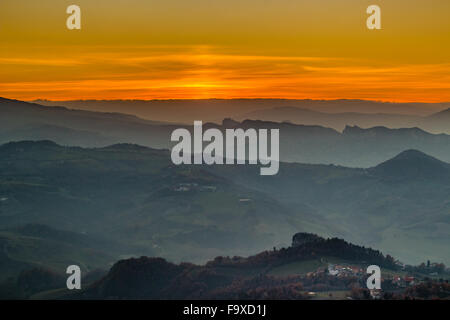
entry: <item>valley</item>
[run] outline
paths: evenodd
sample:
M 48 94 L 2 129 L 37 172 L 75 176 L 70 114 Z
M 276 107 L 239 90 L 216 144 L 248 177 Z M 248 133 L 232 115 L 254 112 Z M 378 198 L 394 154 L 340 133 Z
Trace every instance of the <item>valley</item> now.
M 312 285 L 305 277 L 311 273 L 329 286 L 315 295 L 321 299 L 327 291 L 340 297 L 348 288 L 316 273 L 331 264 L 356 270 L 362 262 L 331 253 L 280 262 L 274 265 L 268 260 L 253 268 L 232 268 L 228 265 L 273 247 L 273 252 L 287 252 L 293 233 L 312 232 L 324 238 L 339 238 L 381 251 L 408 265 L 417 265 L 425 261 L 449 264 L 450 161 L 449 136 L 445 134 L 432 134 L 417 128 L 390 129 L 386 127 L 361 128 L 349 125 L 341 132 L 326 127 L 268 121 L 224 119 L 221 124 L 204 123 L 205 129 L 280 129 L 280 161 L 278 175 L 260 176 L 258 167 L 241 165 L 173 165 L 170 156 L 169 132 L 181 125 L 140 119 L 134 116 L 50 107 L 4 99 L 0 103 L 1 142 L 0 149 L 0 279 L 3 294 L 29 298 L 68 297 L 62 289 L 65 265 L 79 264 L 93 286 L 119 261 L 127 261 L 142 257 L 144 264 L 159 261 L 164 268 L 187 272 L 195 279 L 197 270 L 193 273 L 184 268 L 192 264 L 208 264 L 214 256 L 228 263 L 214 267 L 219 282 L 240 277 L 239 290 L 224 287 L 213 296 L 234 298 L 241 288 L 246 295 L 253 286 L 248 281 L 277 284 L 278 291 L 284 280 L 274 280 L 270 277 L 300 277 L 302 285 Z M 293 285 L 287 292 L 297 298 L 308 298 Z M 50 284 L 30 283 L 31 276 Z M 408 276 L 414 268 L 404 274 L 397 270 L 395 275 Z M 269 278 L 250 279 L 262 274 Z M 189 132 L 193 127 L 181 126 Z M 96 293 L 92 297 L 105 297 Z

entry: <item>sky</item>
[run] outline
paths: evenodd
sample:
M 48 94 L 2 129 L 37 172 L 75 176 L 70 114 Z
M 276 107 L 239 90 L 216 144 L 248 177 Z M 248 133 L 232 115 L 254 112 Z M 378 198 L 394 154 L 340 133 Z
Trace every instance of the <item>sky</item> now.
M 403 102 L 439 102 L 450 101 L 450 1 L 444 0 L 226 0 L 0 0 L 0 96 L 23 100 L 43 99 L 54 100 L 97 99 L 178 99 L 229 98 L 364 99 Z M 73 3 L 81 7 L 81 30 L 67 30 L 66 25 L 66 8 Z M 381 7 L 381 30 L 368 30 L 366 26 L 366 8 L 373 3 Z

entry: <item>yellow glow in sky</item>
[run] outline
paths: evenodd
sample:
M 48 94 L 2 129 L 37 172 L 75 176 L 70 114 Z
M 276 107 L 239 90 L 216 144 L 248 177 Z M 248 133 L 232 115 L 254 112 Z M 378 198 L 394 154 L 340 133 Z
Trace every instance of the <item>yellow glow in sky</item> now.
M 450 0 L 394 0 L 390 1 L 336 0 L 309 1 L 299 0 L 92 0 L 1 0 L 0 5 L 0 96 L 25 100 L 40 99 L 62 100 L 85 99 L 262 98 L 304 98 L 319 99 L 352 98 L 394 101 L 450 101 Z M 69 31 L 66 27 L 66 7 L 72 4 L 80 5 L 82 12 L 82 29 Z M 372 4 L 380 5 L 382 12 L 382 30 L 367 30 L 366 25 L 366 8 Z

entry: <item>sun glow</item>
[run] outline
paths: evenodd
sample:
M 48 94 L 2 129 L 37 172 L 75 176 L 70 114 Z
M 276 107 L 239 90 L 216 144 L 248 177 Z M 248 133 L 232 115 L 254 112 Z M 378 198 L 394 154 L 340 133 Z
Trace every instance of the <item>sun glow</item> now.
M 83 0 L 77 1 L 83 12 L 82 30 L 68 31 L 64 24 L 66 4 L 56 0 L 44 0 L 39 2 L 3 0 L 0 16 L 0 96 L 25 100 L 42 99 L 58 100 L 81 99 L 183 99 L 206 98 L 253 98 L 370 99 L 401 102 L 414 101 L 434 102 L 450 101 L 450 22 L 444 14 L 450 11 L 450 2 L 435 0 L 432 7 L 426 0 L 400 0 L 382 5 L 383 30 L 370 31 L 365 27 L 366 9 L 370 1 L 343 0 L 338 2 L 326 0 L 320 4 L 310 1 L 267 0 L 263 4 L 254 0 L 242 1 L 232 0 L 227 2 L 196 0 L 188 5 L 185 1 L 173 0 L 171 6 L 165 1 L 132 0 L 125 4 L 99 0 L 96 4 Z M 410 11 L 404 12 L 404 5 L 412 3 Z

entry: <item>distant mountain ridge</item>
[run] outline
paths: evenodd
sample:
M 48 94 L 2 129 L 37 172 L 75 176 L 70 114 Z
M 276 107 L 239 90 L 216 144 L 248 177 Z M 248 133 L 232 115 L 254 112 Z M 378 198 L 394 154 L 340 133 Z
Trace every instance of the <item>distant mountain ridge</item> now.
M 433 178 L 447 180 L 450 178 L 450 164 L 441 161 L 416 150 L 407 150 L 394 157 L 394 158 L 382 163 L 371 169 L 372 172 L 388 176 L 391 178 L 416 179 L 418 178 L 427 179 Z
M 391 267 L 393 260 L 366 247 L 377 248 L 409 264 L 416 264 L 428 260 L 450 264 L 449 240 L 450 236 L 450 135 L 430 133 L 416 126 L 394 129 L 383 126 L 366 128 L 347 124 L 342 132 L 328 127 L 262 120 L 224 118 L 220 123 L 204 121 L 204 128 L 280 129 L 280 170 L 276 176 L 260 176 L 258 166 L 207 165 L 174 165 L 170 158 L 170 133 L 180 126 L 192 131 L 192 126 L 143 120 L 133 116 L 43 106 L 0 98 L 0 280 L 33 268 L 33 272 L 19 276 L 27 287 L 35 276 L 60 283 L 49 270 L 63 270 L 69 264 L 81 263 L 83 270 L 94 271 L 118 260 L 107 276 L 82 293 L 81 298 L 232 298 L 237 293 L 246 298 L 260 298 L 261 287 L 271 288 L 272 292 L 286 292 L 286 298 L 304 298 L 295 282 L 286 285 L 271 276 L 299 267 L 296 263 L 314 260 L 314 266 L 328 264 L 329 256 L 373 263 Z M 445 128 L 449 109 L 425 118 Z M 291 234 L 298 231 L 294 248 L 285 249 Z M 185 261 L 202 264 L 215 256 L 219 258 L 202 265 L 178 262 Z M 136 256 L 156 256 L 161 258 L 128 259 Z M 275 248 L 255 255 L 266 248 Z M 57 296 L 61 291 L 47 293 Z M 336 238 L 343 238 L 357 246 Z
M 89 116 L 106 118 L 107 117 L 112 118 L 116 118 L 120 120 L 126 120 L 139 122 L 144 123 L 161 124 L 161 122 L 149 120 L 145 120 L 133 115 L 128 114 L 119 112 L 103 112 L 84 110 L 71 109 L 63 106 L 54 106 L 50 109 L 46 106 L 36 103 L 25 102 L 20 100 L 8 99 L 0 97 L 0 103 L 1 107 L 0 111 L 4 112 L 13 111 L 20 111 L 22 110 L 12 109 L 13 108 L 18 108 L 32 110 L 45 111 L 49 111 L 66 112 L 71 113 L 78 116 Z M 46 115 L 51 115 L 50 112 Z
M 166 123 L 141 119 L 135 116 L 121 113 L 99 112 L 69 109 L 65 107 L 48 107 L 37 104 L 1 98 L 0 103 L 0 143 L 23 140 L 53 140 L 61 144 L 94 147 L 103 146 L 120 142 L 131 142 L 136 141 L 142 144 L 149 141 L 155 145 L 163 146 L 167 144 L 166 139 L 161 141 Z
M 391 129 L 384 127 L 376 127 L 365 129 L 355 126 L 346 126 L 342 133 L 330 128 L 310 125 L 301 125 L 283 122 L 279 123 L 271 121 L 247 120 L 240 122 L 225 119 L 221 126 L 212 125 L 208 127 L 228 128 L 259 129 L 268 129 L 275 128 L 280 130 L 280 153 L 281 161 L 317 164 L 332 164 L 355 167 L 371 167 L 390 158 L 407 149 L 416 149 L 448 162 L 450 158 L 450 135 L 442 134 L 431 134 L 419 128 L 409 128 Z
M 32 101 L 41 104 L 51 106 L 63 105 L 71 108 L 101 111 L 108 110 L 118 112 L 125 109 L 131 113 L 146 118 L 164 121 L 180 116 L 177 121 L 191 122 L 201 116 L 208 116 L 203 120 L 210 121 L 231 117 L 243 116 L 254 111 L 287 106 L 312 110 L 327 113 L 345 112 L 370 113 L 386 113 L 420 115 L 427 115 L 450 107 L 450 102 L 436 103 L 395 103 L 366 100 L 348 99 L 326 100 L 298 99 L 257 99 L 238 99 L 199 99 L 143 100 L 90 100 L 60 101 L 38 100 Z
M 449 108 L 450 103 L 394 103 L 365 100 L 353 100 L 349 99 L 333 100 L 247 99 L 230 99 L 176 100 L 92 100 L 70 101 L 34 101 L 44 105 L 53 106 L 62 105 L 78 109 L 101 111 L 127 112 L 143 118 L 164 121 L 172 121 L 190 124 L 195 120 L 218 122 L 225 118 L 233 118 L 241 121 L 246 119 L 265 120 L 279 122 L 288 121 L 299 124 L 310 125 L 319 125 L 333 128 L 340 131 L 347 125 L 354 125 L 364 128 L 383 126 L 391 128 L 413 127 L 417 126 L 434 133 L 445 133 L 450 134 L 449 121 L 443 122 L 438 122 L 428 119 L 428 116 Z
M 355 126 L 346 126 L 342 133 L 334 129 L 315 125 L 300 125 L 292 123 L 256 120 L 237 121 L 227 118 L 219 124 L 204 121 L 204 128 L 217 128 L 221 130 L 228 128 L 280 128 L 280 152 L 281 160 L 291 162 L 333 164 L 357 167 L 370 167 L 388 159 L 407 149 L 417 149 L 446 161 L 450 161 L 450 136 L 431 134 L 417 128 L 390 129 L 385 127 L 377 127 L 365 129 Z M 118 143 L 133 143 L 154 148 L 170 148 L 175 144 L 170 141 L 170 136 L 173 130 L 182 127 L 192 130 L 192 125 L 181 125 L 153 122 L 126 115 L 70 110 L 65 108 L 47 107 L 16 101 L 4 100 L 0 105 L 0 143 L 24 140 L 52 140 L 62 145 L 88 147 L 101 147 Z
M 278 107 L 274 108 L 254 111 L 238 118 L 243 119 L 267 120 L 281 122 L 288 122 L 306 125 L 318 125 L 333 128 L 339 131 L 348 126 L 355 126 L 363 128 L 380 127 L 386 127 L 394 129 L 417 127 L 433 133 L 443 133 L 450 134 L 450 108 L 445 110 L 430 114 L 422 115 L 412 115 L 388 113 L 384 113 L 336 112 L 332 113 L 320 112 L 302 108 L 292 107 Z M 444 103 L 443 107 L 447 107 Z
M 450 126 L 450 108 L 444 110 L 431 115 L 425 118 L 421 123 L 423 127 L 427 129 L 427 128 L 432 132 L 444 132 L 448 133 Z
M 361 127 L 367 128 L 381 125 L 392 128 L 406 127 L 410 127 L 417 123 L 422 117 L 415 115 L 394 114 L 390 113 L 363 113 L 353 112 L 331 113 L 320 112 L 302 108 L 290 107 L 278 107 L 272 109 L 260 110 L 246 114 L 243 118 L 277 121 L 280 122 L 286 121 L 298 124 L 309 125 L 319 125 L 332 128 L 341 131 L 345 126 L 354 125 Z

